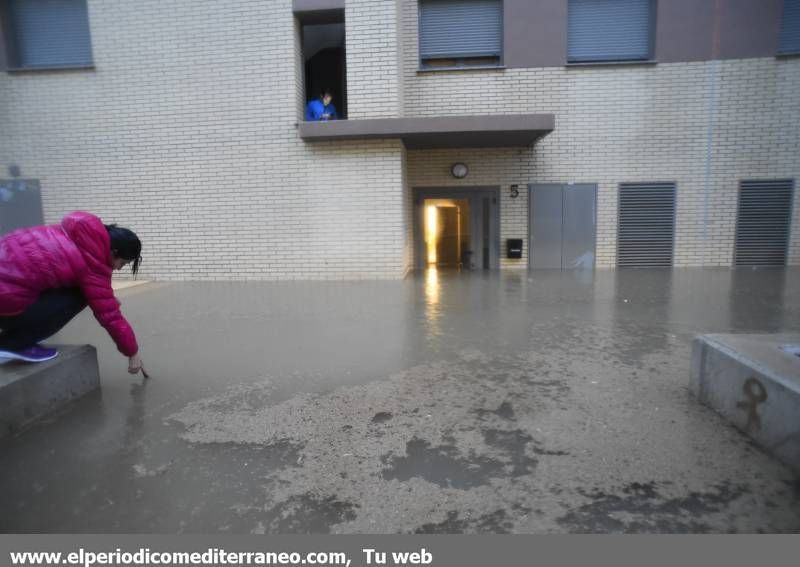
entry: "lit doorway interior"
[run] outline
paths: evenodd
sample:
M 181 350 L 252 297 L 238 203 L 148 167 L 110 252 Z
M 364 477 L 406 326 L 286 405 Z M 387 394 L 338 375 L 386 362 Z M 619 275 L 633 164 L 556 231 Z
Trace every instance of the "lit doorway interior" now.
M 415 267 L 420 270 L 432 268 L 472 270 L 499 269 L 499 211 L 496 188 L 453 189 L 414 189 L 415 216 Z
M 423 204 L 425 217 L 424 236 L 426 259 L 426 267 L 447 268 L 460 268 L 469 266 L 472 251 L 470 245 L 470 208 L 468 199 L 425 199 Z

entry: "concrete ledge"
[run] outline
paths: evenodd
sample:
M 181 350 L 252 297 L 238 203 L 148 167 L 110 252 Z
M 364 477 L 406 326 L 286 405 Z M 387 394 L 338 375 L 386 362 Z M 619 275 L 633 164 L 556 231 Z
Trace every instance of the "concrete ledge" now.
M 96 349 L 88 344 L 80 346 L 58 346 L 60 353 L 58 357 L 50 361 L 42 363 L 30 363 L 11 361 L 0 365 L 0 438 L 16 432 L 37 419 L 55 411 L 72 401 L 95 389 L 100 386 Z
M 553 114 L 518 114 L 513 115 L 450 116 L 341 120 L 325 122 L 299 122 L 298 127 L 301 138 L 309 142 L 338 140 L 401 139 L 408 149 L 510 147 L 526 147 L 555 129 L 555 118 Z
M 795 353 L 800 341 L 800 334 L 780 335 L 704 335 L 696 338 L 693 344 L 691 365 L 690 390 L 705 404 L 712 408 L 749 436 L 766 451 L 793 468 L 800 470 L 800 357 Z

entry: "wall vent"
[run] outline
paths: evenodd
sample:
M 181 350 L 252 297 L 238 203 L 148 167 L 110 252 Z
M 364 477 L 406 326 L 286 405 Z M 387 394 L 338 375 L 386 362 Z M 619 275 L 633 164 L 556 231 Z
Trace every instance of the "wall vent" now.
M 794 183 L 790 178 L 781 180 L 744 180 L 740 182 L 733 262 L 735 266 L 784 266 L 786 262 L 790 230 Z
M 661 183 L 621 183 L 619 187 L 617 250 L 617 266 L 642 268 L 671 267 L 673 262 L 676 191 L 675 182 Z

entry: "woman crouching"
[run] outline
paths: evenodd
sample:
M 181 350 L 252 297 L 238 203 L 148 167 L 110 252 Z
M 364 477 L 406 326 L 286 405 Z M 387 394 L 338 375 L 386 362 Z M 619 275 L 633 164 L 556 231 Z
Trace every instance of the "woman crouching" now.
M 136 276 L 141 260 L 141 242 L 133 231 L 113 225 L 104 225 L 97 216 L 84 212 L 75 212 L 66 216 L 60 224 L 33 227 L 17 230 L 0 239 L 0 352 L 0 359 L 12 359 L 34 362 L 50 360 L 58 355 L 58 351 L 38 343 L 55 334 L 88 305 L 99 323 L 106 329 L 121 353 L 129 358 L 128 371 L 133 374 L 144 370 L 133 330 L 122 314 L 111 284 L 113 270 L 119 270 L 132 262 L 132 272 Z

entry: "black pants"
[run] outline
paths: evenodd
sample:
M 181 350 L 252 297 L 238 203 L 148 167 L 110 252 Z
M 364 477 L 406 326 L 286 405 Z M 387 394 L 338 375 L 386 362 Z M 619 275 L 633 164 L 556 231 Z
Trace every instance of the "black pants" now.
M 63 288 L 49 290 L 42 293 L 34 304 L 21 314 L 10 316 L 0 316 L 0 350 L 18 351 L 26 349 L 55 334 L 88 305 L 87 301 L 79 288 Z

